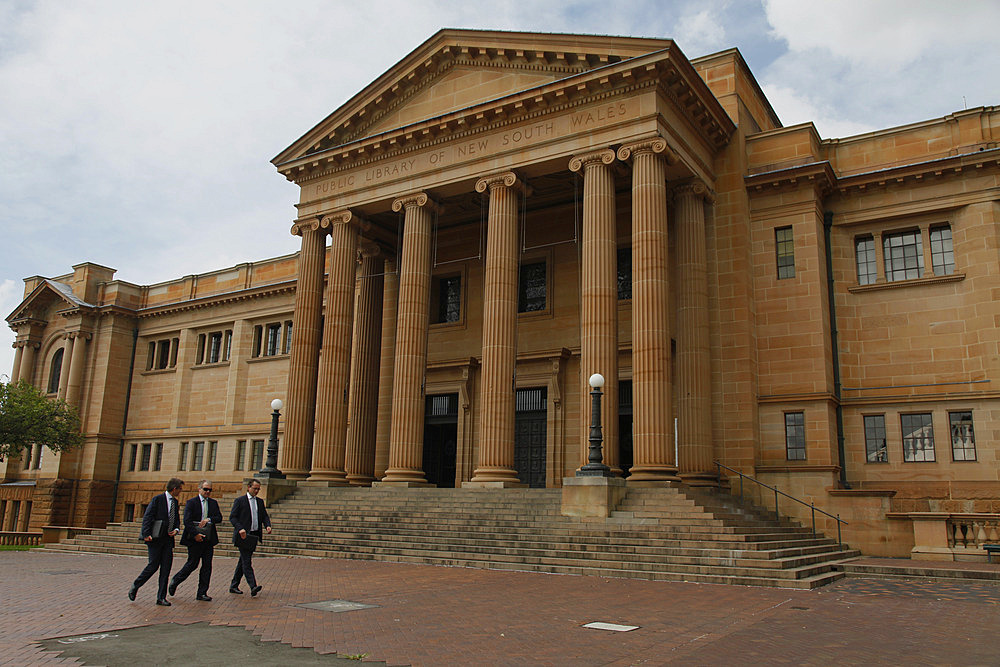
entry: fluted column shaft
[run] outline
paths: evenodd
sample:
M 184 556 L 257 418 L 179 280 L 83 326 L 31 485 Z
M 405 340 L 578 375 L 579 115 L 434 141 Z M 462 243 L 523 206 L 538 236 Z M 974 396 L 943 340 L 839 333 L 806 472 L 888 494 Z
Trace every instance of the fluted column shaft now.
M 323 224 L 329 223 L 331 240 L 330 249 L 330 265 L 327 281 L 322 353 L 320 361 L 318 379 L 317 422 L 309 480 L 322 480 L 346 483 L 345 456 L 355 284 L 355 275 L 357 244 L 357 230 L 354 216 L 349 210 L 323 218 Z
M 40 345 L 39 343 L 34 343 L 29 341 L 24 344 L 19 373 L 15 378 L 17 380 L 24 380 L 30 383 L 33 381 L 36 352 Z
M 73 355 L 74 339 L 70 337 L 66 334 L 60 373 L 60 380 L 58 390 L 57 397 L 61 399 L 65 399 L 67 394 L 67 389 L 69 382 L 69 378 Z
M 671 337 L 669 327 L 669 288 L 666 175 L 663 153 L 669 149 L 661 138 L 647 142 L 620 148 L 617 156 L 624 161 L 632 157 L 632 266 L 633 270 L 632 299 L 633 335 L 633 463 L 629 480 L 634 482 L 677 480 L 674 457 L 671 388 Z
M 320 220 L 315 219 L 296 223 L 291 232 L 302 237 L 293 314 L 293 332 L 289 363 L 289 378 L 286 402 L 284 441 L 279 466 L 288 479 L 306 479 L 311 467 L 316 413 L 317 379 L 321 339 L 323 284 L 326 243 L 326 231 L 321 228 Z
M 73 332 L 68 335 L 73 342 L 72 357 L 66 391 L 66 402 L 74 406 L 79 407 L 86 353 L 87 341 L 90 337 L 90 333 L 80 332 Z
M 713 466 L 713 454 L 711 428 L 711 383 L 706 246 L 704 200 L 709 194 L 705 184 L 697 182 L 683 185 L 675 189 L 678 276 L 677 315 L 677 352 L 678 468 L 682 479 L 689 483 L 714 483 L 716 476 Z
M 398 284 L 398 276 L 395 258 L 385 258 L 383 266 L 383 284 L 380 369 L 378 403 L 378 419 L 376 431 L 374 478 L 381 480 L 388 466 L 390 434 L 392 419 L 392 403 L 395 361 L 395 353 L 397 318 Z
M 351 393 L 349 405 L 349 423 L 346 459 L 347 480 L 353 485 L 370 485 L 374 478 L 375 442 L 378 416 L 379 370 L 381 339 L 383 284 L 382 276 L 383 263 L 378 246 L 371 243 L 362 243 L 354 332 L 354 343 L 356 350 L 351 370 Z
M 398 308 L 390 438 L 389 464 L 382 483 L 426 484 L 423 468 L 423 436 L 425 405 L 424 380 L 426 370 L 427 338 L 429 322 L 432 213 L 434 205 L 424 192 L 395 200 L 392 205 L 394 211 L 405 210 L 402 250 L 400 258 Z
M 489 191 L 488 230 L 484 278 L 481 407 L 481 423 L 477 465 L 471 481 L 520 485 L 514 465 L 515 402 L 514 379 L 516 360 L 516 334 L 518 267 L 518 232 L 516 175 L 508 172 L 479 180 L 476 185 L 477 192 Z
M 612 166 L 615 155 L 612 150 L 603 150 L 592 154 L 574 157 L 570 162 L 570 171 L 579 172 L 582 168 L 584 182 L 581 263 L 581 306 L 580 310 L 581 342 L 581 373 L 580 382 L 581 418 L 579 423 L 580 465 L 587 464 L 591 414 L 587 408 L 591 403 L 589 379 L 596 372 L 605 377 L 601 410 L 603 441 L 603 463 L 619 472 L 618 431 L 617 267 L 615 199 Z

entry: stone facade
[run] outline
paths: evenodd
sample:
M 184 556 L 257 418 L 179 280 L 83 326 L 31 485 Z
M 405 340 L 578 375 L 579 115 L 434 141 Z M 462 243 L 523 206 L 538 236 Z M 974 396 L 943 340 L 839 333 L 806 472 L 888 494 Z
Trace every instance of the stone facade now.
M 1000 495 L 998 318 L 1000 199 L 1000 109 L 991 107 L 845 139 L 822 139 L 811 124 L 783 128 L 736 49 L 689 61 L 671 40 L 444 30 L 434 36 L 272 160 L 279 172 L 302 189 L 292 232 L 302 238 L 301 252 L 146 287 L 115 280 L 113 269 L 82 263 L 66 276 L 26 278 L 25 301 L 7 318 L 17 335 L 14 379 L 24 378 L 81 407 L 87 443 L 77 452 L 6 461 L 0 493 L 4 529 L 97 525 L 134 516 L 167 476 L 208 477 L 231 489 L 261 465 L 273 397 L 285 400 L 279 466 L 289 478 L 345 485 L 557 487 L 587 460 L 592 372 L 606 376 L 602 406 L 605 462 L 630 485 L 727 485 L 739 492 L 738 470 L 847 520 L 844 538 L 871 555 L 933 554 L 956 557 L 972 536 L 996 534 Z M 810 507 L 785 504 L 781 511 L 811 521 Z M 947 544 L 920 544 L 932 532 Z

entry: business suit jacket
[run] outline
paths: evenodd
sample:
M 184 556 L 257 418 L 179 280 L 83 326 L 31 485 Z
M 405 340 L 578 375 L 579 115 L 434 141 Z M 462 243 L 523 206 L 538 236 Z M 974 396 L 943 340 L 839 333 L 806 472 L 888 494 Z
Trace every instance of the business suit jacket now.
M 166 534 L 174 529 L 179 528 L 180 516 L 180 508 L 178 502 L 178 524 L 173 526 L 169 526 L 169 506 L 167 505 L 165 493 L 158 493 L 149 503 L 143 516 L 140 537 L 140 541 L 144 542 L 146 537 L 152 534 L 153 523 L 158 520 L 162 520 L 166 528 L 164 537 L 160 538 L 154 538 L 152 544 L 168 545 L 172 548 L 174 545 L 174 537 Z
M 251 526 L 252 518 L 248 495 L 244 493 L 234 501 L 229 520 L 234 529 L 233 538 L 233 544 L 239 548 L 242 541 L 239 535 L 239 530 L 246 530 L 247 534 L 251 534 Z M 259 528 L 270 527 L 270 520 L 262 499 L 253 498 L 257 505 L 257 512 Z M 255 534 L 262 539 L 262 530 L 258 530 Z
M 195 539 L 197 533 L 196 528 L 202 518 L 201 499 L 199 494 L 188 500 L 184 508 L 184 528 L 180 543 L 185 546 L 215 546 L 219 541 L 217 530 L 218 526 L 223 520 L 218 502 L 213 498 L 208 498 L 208 516 L 210 520 L 208 536 L 200 542 Z

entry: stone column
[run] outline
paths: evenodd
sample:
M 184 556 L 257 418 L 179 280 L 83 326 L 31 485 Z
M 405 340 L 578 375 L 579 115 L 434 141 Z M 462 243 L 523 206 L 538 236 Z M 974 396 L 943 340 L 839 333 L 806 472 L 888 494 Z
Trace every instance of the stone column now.
M 437 206 L 425 193 L 421 192 L 393 201 L 392 208 L 397 212 L 405 209 L 404 228 L 399 270 L 399 291 L 390 437 L 389 464 L 381 484 L 418 485 L 427 484 L 422 468 L 427 337 L 429 322 L 432 214 Z
M 380 370 L 378 404 L 378 419 L 376 433 L 374 478 L 381 480 L 388 465 L 390 432 L 392 420 L 392 397 L 395 362 L 395 353 L 397 318 L 398 276 L 395 258 L 385 258 L 383 266 L 383 285 Z
M 357 218 L 351 211 L 345 211 L 323 218 L 321 225 L 330 227 L 330 266 L 327 280 L 325 317 L 318 383 L 317 421 L 313 450 L 312 467 L 309 479 L 336 482 L 346 484 L 345 455 L 355 284 L 355 270 L 357 258 Z
M 87 341 L 91 338 L 91 334 L 84 332 L 72 332 L 67 335 L 74 341 L 72 347 L 72 358 L 66 392 L 66 402 L 80 408 L 80 398 L 85 361 Z
M 35 360 L 36 352 L 40 346 L 40 343 L 30 341 L 26 341 L 24 345 L 19 371 L 19 375 L 15 378 L 18 380 L 24 380 L 30 383 L 33 381 Z
M 284 441 L 280 451 L 279 469 L 290 479 L 305 479 L 309 474 L 311 466 L 316 413 L 317 379 L 321 338 L 322 300 L 326 247 L 326 233 L 319 218 L 296 222 L 291 229 L 291 233 L 302 237 L 293 314 L 293 332 L 289 363 L 289 377 L 286 403 Z
M 678 467 L 682 481 L 694 485 L 713 485 L 717 483 L 717 474 L 713 465 L 711 418 L 711 383 L 706 246 L 704 206 L 710 192 L 702 182 L 691 182 L 675 188 L 678 282 L 677 299 L 677 353 Z
M 17 383 L 20 378 L 20 371 L 22 359 L 23 349 L 28 343 L 25 341 L 16 341 L 12 346 L 15 350 L 15 355 L 14 362 L 10 377 L 11 383 Z
M 518 478 L 514 465 L 515 405 L 514 380 L 516 361 L 516 337 L 518 269 L 518 199 L 517 176 L 513 173 L 507 172 L 478 180 L 475 191 L 482 193 L 489 189 L 488 230 L 484 277 L 481 403 L 480 433 L 477 466 L 470 482 L 462 486 L 525 486 Z
M 349 424 L 346 458 L 347 481 L 353 485 L 368 486 L 374 481 L 375 453 L 375 442 L 378 416 L 379 370 L 381 339 L 383 284 L 383 262 L 379 247 L 372 242 L 363 242 L 361 246 L 361 261 L 353 340 L 356 350 L 351 371 L 351 392 L 349 404 Z
M 617 256 L 615 198 L 612 169 L 615 153 L 609 149 L 571 158 L 569 169 L 574 172 L 583 171 L 584 188 L 581 263 L 581 306 L 580 310 L 581 342 L 581 371 L 579 383 L 581 406 L 579 427 L 580 465 L 587 464 L 591 415 L 591 403 L 589 379 L 596 372 L 605 377 L 601 410 L 603 433 L 603 462 L 620 474 L 618 450 L 618 362 L 617 335 Z
M 663 139 L 656 139 L 621 147 L 617 155 L 622 161 L 632 158 L 632 229 L 633 285 L 632 289 L 633 345 L 633 465 L 629 479 L 630 483 L 659 483 L 678 480 L 674 458 L 671 388 L 671 339 L 669 327 L 669 285 L 665 156 L 674 156 Z
M 59 399 L 66 399 L 67 390 L 72 362 L 74 342 L 75 338 L 71 338 L 67 332 L 64 336 L 64 348 L 60 373 L 60 379 L 57 396 Z

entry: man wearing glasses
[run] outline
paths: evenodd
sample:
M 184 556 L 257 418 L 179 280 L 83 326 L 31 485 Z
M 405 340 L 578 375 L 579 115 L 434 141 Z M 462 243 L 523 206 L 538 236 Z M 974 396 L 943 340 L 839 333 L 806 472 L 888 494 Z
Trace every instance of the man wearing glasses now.
M 175 595 L 177 587 L 201 564 L 196 599 L 200 601 L 211 601 L 208 591 L 212 570 L 212 561 L 215 545 L 219 542 L 217 527 L 222 521 L 221 511 L 217 501 L 210 497 L 213 489 L 211 480 L 202 480 L 199 485 L 199 494 L 186 502 L 184 513 L 184 529 L 180 543 L 188 548 L 188 560 L 176 574 L 169 585 L 169 595 Z

